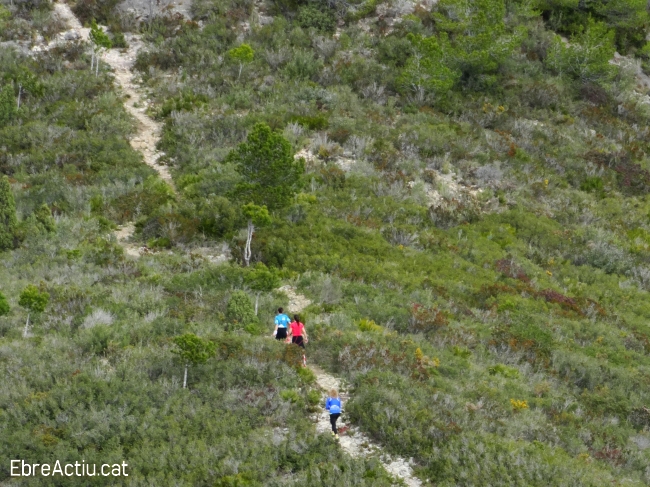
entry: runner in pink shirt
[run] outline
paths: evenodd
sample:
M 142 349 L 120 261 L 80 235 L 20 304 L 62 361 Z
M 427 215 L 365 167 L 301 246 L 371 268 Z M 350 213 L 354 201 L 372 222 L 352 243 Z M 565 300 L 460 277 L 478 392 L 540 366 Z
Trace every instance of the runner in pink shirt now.
M 303 323 L 300 322 L 299 315 L 294 315 L 294 321 L 290 323 L 290 335 L 293 343 L 305 349 L 305 343 L 309 340 Z

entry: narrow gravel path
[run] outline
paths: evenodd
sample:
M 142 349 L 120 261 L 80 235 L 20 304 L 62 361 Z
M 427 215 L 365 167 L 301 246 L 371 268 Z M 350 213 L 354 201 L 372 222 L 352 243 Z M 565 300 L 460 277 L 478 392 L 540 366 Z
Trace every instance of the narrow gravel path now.
M 137 132 L 130 142 L 133 148 L 143 154 L 145 163 L 155 170 L 163 180 L 173 188 L 173 182 L 168 168 L 158 162 L 161 153 L 155 148 L 160 137 L 162 125 L 146 115 L 146 103 L 141 96 L 134 78 L 132 70 L 138 51 L 143 45 L 138 36 L 130 35 L 126 38 L 129 44 L 129 49 L 111 49 L 103 52 L 101 58 L 106 63 L 113 69 L 116 83 L 119 85 L 127 99 L 124 105 L 128 112 L 139 122 Z M 76 32 L 82 40 L 88 41 L 90 29 L 83 27 L 68 5 L 64 3 L 56 2 L 54 8 L 56 15 L 65 22 L 70 30 Z
M 338 425 L 341 432 L 339 442 L 342 449 L 351 456 L 355 458 L 373 456 L 378 456 L 383 466 L 389 473 L 403 481 L 409 487 L 418 487 L 422 485 L 421 481 L 413 474 L 410 461 L 397 456 L 390 456 L 382 451 L 382 447 L 372 440 L 353 425 L 347 424 L 340 418 Z M 343 411 L 345 419 L 345 404 L 349 398 L 344 385 L 340 379 L 326 372 L 311 363 L 309 367 L 316 376 L 316 382 L 323 392 L 322 400 L 323 404 L 328 391 L 335 388 L 339 393 L 343 403 Z M 308 298 L 298 293 L 293 286 L 285 285 L 280 288 L 289 298 L 288 310 L 292 313 L 299 313 L 312 302 Z M 331 430 L 328 414 L 323 408 L 320 413 L 315 414 L 313 418 L 318 432 L 324 434 L 330 434 Z
M 145 163 L 156 171 L 162 180 L 174 189 L 172 177 L 167 167 L 159 163 L 158 159 L 162 155 L 155 147 L 160 138 L 162 126 L 146 114 L 146 103 L 141 96 L 132 70 L 138 51 L 143 45 L 138 36 L 130 35 L 127 38 L 129 49 L 111 49 L 103 52 L 100 59 L 109 65 L 113 70 L 116 82 L 126 97 L 124 105 L 126 109 L 138 122 L 137 132 L 130 142 L 131 146 L 142 154 Z M 69 37 L 89 41 L 90 29 L 84 28 L 66 3 L 55 2 L 53 5 L 55 14 L 66 24 L 69 30 L 62 37 L 63 41 Z M 143 249 L 129 242 L 135 230 L 134 222 L 129 222 L 118 229 L 114 233 L 118 242 L 124 249 L 126 254 L 133 257 L 138 257 Z M 69 36 L 70 32 L 77 35 Z
M 160 137 L 161 125 L 146 115 L 143 101 L 133 79 L 132 68 L 138 51 L 143 45 L 135 35 L 128 39 L 130 47 L 125 50 L 112 49 L 103 53 L 102 60 L 113 68 L 116 80 L 127 97 L 125 107 L 139 122 L 138 132 L 131 142 L 132 147 L 142 153 L 146 164 L 152 167 L 173 189 L 173 181 L 167 168 L 158 162 L 159 153 L 156 149 L 156 144 Z M 340 426 L 343 431 L 339 441 L 342 449 L 353 457 L 360 457 L 378 455 L 385 469 L 394 476 L 404 481 L 408 487 L 420 487 L 422 482 L 414 476 L 409 462 L 403 458 L 390 456 L 382 452 L 381 447 L 354 427 L 341 422 Z M 84 40 L 89 39 L 89 29 L 84 29 L 67 4 L 57 2 L 53 5 L 57 15 Z M 348 397 L 344 391 L 340 380 L 315 366 L 310 366 L 316 377 L 318 386 L 323 390 L 323 400 L 327 391 L 334 389 L 341 391 L 345 411 L 345 403 Z M 119 243 L 124 246 L 127 254 L 139 257 L 139 250 L 128 242 L 134 231 L 134 223 L 129 223 L 114 232 Z M 289 309 L 293 312 L 299 312 L 312 303 L 309 299 L 296 292 L 295 288 L 287 285 L 280 288 L 290 299 Z M 327 433 L 331 431 L 328 414 L 324 410 L 314 417 L 318 433 Z

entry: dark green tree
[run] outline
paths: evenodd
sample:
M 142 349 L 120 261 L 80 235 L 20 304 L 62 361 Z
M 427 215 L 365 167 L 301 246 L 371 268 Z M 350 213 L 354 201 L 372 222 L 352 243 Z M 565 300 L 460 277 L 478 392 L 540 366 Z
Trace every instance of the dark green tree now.
M 190 365 L 194 366 L 205 363 L 210 357 L 214 356 L 216 349 L 216 344 L 206 339 L 201 338 L 192 333 L 188 333 L 174 338 L 173 341 L 177 348 L 171 352 L 176 354 L 185 365 L 183 385 L 183 389 L 187 387 L 187 379 L 188 369 Z
M 511 54 L 522 38 L 524 32 L 521 28 L 509 31 L 504 20 L 506 13 L 505 0 L 440 0 L 436 10 L 433 14 L 438 34 L 428 37 L 411 34 L 408 37 L 412 44 L 412 55 L 407 61 L 397 80 L 398 87 L 404 92 L 410 93 L 417 104 L 423 103 L 427 97 L 440 96 L 457 84 L 474 89 L 482 89 L 496 84 L 498 70 Z
M 7 85 L 0 89 L 0 125 L 3 125 L 9 122 L 15 115 L 17 111 L 17 107 L 13 97 L 13 90 L 10 85 Z
M 34 211 L 33 215 L 37 224 L 43 228 L 47 232 L 52 232 L 55 228 L 56 223 L 52 215 L 51 210 L 48 205 L 44 203 Z
M 445 93 L 452 88 L 460 76 L 460 72 L 448 66 L 441 61 L 450 50 L 449 42 L 447 36 L 443 34 L 440 39 L 434 36 L 425 38 L 410 33 L 408 37 L 411 42 L 415 52 L 407 61 L 397 81 L 402 92 L 411 94 L 412 100 L 418 104 L 424 102 L 426 96 L 433 96 Z
M 304 173 L 304 159 L 296 160 L 290 143 L 280 134 L 273 132 L 268 125 L 259 123 L 255 125 L 245 141 L 228 154 L 227 161 L 235 164 L 237 172 L 241 175 L 242 179 L 236 186 L 233 192 L 234 199 L 243 202 L 251 202 L 260 206 L 264 205 L 271 211 L 288 206 L 294 196 L 302 186 L 302 177 Z
M 583 81 L 600 82 L 611 81 L 615 75 L 618 68 L 610 63 L 615 51 L 614 34 L 605 24 L 589 19 L 587 27 L 583 32 L 571 38 L 571 43 L 566 45 L 559 36 L 555 37 L 549 49 L 545 63 L 557 73 L 564 74 Z
M 13 247 L 16 228 L 16 210 L 14 196 L 8 178 L 4 176 L 0 178 L 0 251 L 9 249 Z
M 0 291 L 0 316 L 4 316 L 8 314 L 10 310 L 10 307 L 8 302 L 5 296 Z
M 31 314 L 42 313 L 46 308 L 50 297 L 47 292 L 41 292 L 38 287 L 29 284 L 21 293 L 19 297 L 19 305 L 27 310 L 28 314 L 24 331 L 23 336 L 26 337 L 29 329 L 29 323 Z
M 625 53 L 632 47 L 640 48 L 646 43 L 645 35 L 650 19 L 647 0 L 537 0 L 537 7 L 548 20 L 548 24 L 552 29 L 567 34 L 575 35 L 587 28 L 591 18 L 601 22 L 614 31 L 616 47 L 620 52 Z

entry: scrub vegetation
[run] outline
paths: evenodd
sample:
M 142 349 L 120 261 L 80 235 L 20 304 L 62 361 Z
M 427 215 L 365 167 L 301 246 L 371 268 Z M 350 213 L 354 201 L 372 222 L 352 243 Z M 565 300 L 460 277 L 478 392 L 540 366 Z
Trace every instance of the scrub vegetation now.
M 650 112 L 646 1 L 484 0 L 310 2 L 303 0 L 194 0 L 191 21 L 174 14 L 139 23 L 106 3 L 81 0 L 73 8 L 84 22 L 109 25 L 111 39 L 136 30 L 147 43 L 134 65 L 150 98 L 149 113 L 164 125 L 159 147 L 174 179 L 174 193 L 128 144 L 135 129 L 105 63 L 91 72 L 91 49 L 76 42 L 31 56 L 4 43 L 0 48 L 0 444 L 0 457 L 42 462 L 129 463 L 129 485 L 279 486 L 388 486 L 394 482 L 376 460 L 350 459 L 331 438 L 316 434 L 309 415 L 322 406 L 311 373 L 301 367 L 302 352 L 271 340 L 273 311 L 290 300 L 278 287 L 290 283 L 313 302 L 301 315 L 309 332 L 308 359 L 351 384 L 342 419 L 352 421 L 390 453 L 413 459 L 415 472 L 425 486 L 650 485 L 650 163 Z M 52 38 L 62 29 L 45 1 L 0 3 L 0 39 L 18 45 L 38 34 Z M 149 250 L 137 259 L 125 254 L 112 231 L 134 220 L 135 239 Z M 16 485 L 85 485 L 85 479 L 15 479 Z M 228 245 L 231 261 L 213 264 L 200 250 Z M 0 480 L 9 479 L 9 463 L 0 464 Z M 99 479 L 97 485 L 115 485 L 115 479 Z

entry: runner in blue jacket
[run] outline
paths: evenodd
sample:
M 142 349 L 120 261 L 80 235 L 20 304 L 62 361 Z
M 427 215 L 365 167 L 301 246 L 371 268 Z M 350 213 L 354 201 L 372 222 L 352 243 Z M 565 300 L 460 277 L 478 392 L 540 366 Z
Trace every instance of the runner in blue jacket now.
M 325 409 L 330 413 L 330 421 L 332 428 L 332 433 L 338 440 L 339 436 L 338 435 L 336 423 L 341 414 L 342 404 L 338 394 L 336 390 L 332 389 L 329 396 L 327 397 L 325 405 Z

